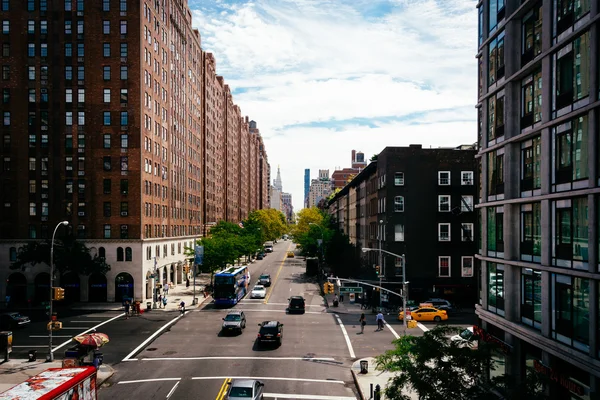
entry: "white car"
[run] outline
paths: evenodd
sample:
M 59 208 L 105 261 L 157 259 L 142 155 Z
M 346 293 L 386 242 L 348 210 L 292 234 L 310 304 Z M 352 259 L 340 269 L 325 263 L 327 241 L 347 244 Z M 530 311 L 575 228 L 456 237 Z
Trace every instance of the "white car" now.
M 265 298 L 266 296 L 266 289 L 264 286 L 260 285 L 255 285 L 251 292 L 251 298 Z
M 458 347 L 469 347 L 473 349 L 477 349 L 478 345 L 478 337 L 474 333 L 473 327 L 468 327 L 458 334 L 451 337 L 450 340 L 453 342 L 457 343 Z

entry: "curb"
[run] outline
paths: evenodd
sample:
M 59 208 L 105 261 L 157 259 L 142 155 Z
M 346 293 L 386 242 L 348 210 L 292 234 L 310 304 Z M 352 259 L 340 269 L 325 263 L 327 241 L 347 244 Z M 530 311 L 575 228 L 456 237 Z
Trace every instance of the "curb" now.
M 366 398 L 361 388 L 356 375 L 356 373 L 351 367 L 351 372 L 354 382 L 359 394 L 361 400 L 366 400 Z
M 107 372 L 107 376 L 102 379 L 103 380 L 97 379 L 97 385 L 98 389 L 100 387 L 114 375 L 115 371 L 110 365 L 104 365 L 104 364 L 100 367 L 106 367 L 109 371 Z

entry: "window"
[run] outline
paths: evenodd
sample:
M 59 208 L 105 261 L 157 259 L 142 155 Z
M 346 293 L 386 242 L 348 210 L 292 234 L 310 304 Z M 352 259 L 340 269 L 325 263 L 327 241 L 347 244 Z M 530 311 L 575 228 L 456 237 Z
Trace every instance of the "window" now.
M 474 172 L 472 171 L 461 171 L 461 185 L 473 185 L 474 183 Z
M 110 126 L 111 124 L 111 116 L 110 111 L 104 111 L 103 114 L 103 125 L 106 126 Z
M 449 256 L 442 256 L 438 257 L 438 276 L 441 277 L 450 277 L 451 275 L 450 258 Z
M 122 111 L 120 115 L 120 125 L 123 126 L 127 126 L 128 124 L 128 112 L 126 111 Z
M 72 11 L 72 0 L 65 0 L 65 6 L 64 10 L 67 11 Z
M 558 51 L 553 57 L 553 64 L 556 71 L 556 86 L 554 96 L 555 103 L 553 109 L 558 110 L 568 106 L 572 106 L 573 103 L 589 95 L 590 59 L 590 35 L 588 31 Z
M 483 42 L 483 18 L 484 20 L 483 13 L 483 6 L 478 7 L 478 45 L 481 46 Z
M 10 0 L 2 0 L 1 6 L 2 6 L 1 10 L 4 11 L 9 11 L 10 9 Z M 16 259 L 14 260 L 11 259 L 11 261 L 16 261 Z
M 111 169 L 111 158 L 110 156 L 107 156 L 103 157 L 103 167 L 104 171 L 110 171 Z
M 488 79 L 488 85 L 491 85 L 495 83 L 499 80 L 504 77 L 505 73 L 504 54 L 504 31 L 502 31 L 490 42 L 489 47 Z
M 541 301 L 542 299 L 542 281 L 541 272 L 527 268 L 523 268 L 521 275 L 521 318 L 522 322 L 535 328 L 541 331 L 541 327 L 542 317 L 541 319 L 542 309 Z
M 65 80 L 67 80 L 69 81 L 73 79 L 73 67 L 71 66 L 65 66 Z
M 73 124 L 73 113 L 71 112 L 66 112 L 65 115 L 65 124 L 68 126 L 72 126 Z
M 504 94 L 501 95 L 497 94 L 488 98 L 488 139 L 490 142 L 500 137 L 504 137 L 505 114 L 504 116 L 505 110 L 504 103 L 505 99 Z
M 438 171 L 438 184 L 441 185 L 450 185 L 451 181 L 450 180 L 451 176 L 450 171 Z
M 555 36 L 557 36 L 573 27 L 574 23 L 590 11 L 590 1 L 568 0 L 558 0 L 554 2 L 556 6 L 554 12 L 556 20 L 555 32 Z
M 488 310 L 503 316 L 504 314 L 504 265 L 489 262 L 487 263 L 488 297 Z
M 47 0 L 40 0 L 40 8 L 39 6 L 40 11 L 47 11 Z
M 128 157 L 124 156 L 120 158 L 121 171 L 128 171 Z
M 119 8 L 121 12 L 126 12 L 127 10 L 127 0 L 121 0 L 119 1 L 120 7 L 121 8 Z
M 128 78 L 128 67 L 126 66 L 121 66 L 120 69 L 120 79 L 123 80 L 127 80 Z
M 72 33 L 72 21 L 70 20 L 65 20 L 65 25 L 64 23 L 65 30 L 65 34 L 67 35 L 71 35 Z
M 8 43 L 3 43 L 2 46 L 2 57 L 9 57 L 10 55 L 10 44 Z
M 120 238 L 123 239 L 127 239 L 128 237 L 128 225 L 121 225 L 120 228 Z M 165 253 L 166 255 L 166 252 Z
M 103 43 L 103 57 L 110 57 L 111 53 L 110 50 L 110 43 Z
M 529 191 L 541 188 L 541 136 L 538 136 L 521 143 L 521 183 L 520 181 L 521 188 L 521 192 Z
M 111 99 L 110 100 L 111 94 L 111 89 L 104 89 L 103 92 L 103 102 L 106 103 L 110 103 Z
M 107 81 L 111 79 L 111 73 L 110 66 L 103 66 L 103 78 L 106 82 Z
M 102 10 L 105 11 L 110 11 L 110 0 L 102 0 Z
M 29 215 L 32 216 L 36 216 L 37 214 L 37 210 L 36 203 L 32 202 L 30 202 L 29 205 Z
M 128 56 L 128 44 L 126 43 L 121 43 L 120 46 L 120 57 L 125 58 Z
M 541 2 L 534 6 L 532 10 L 527 13 L 523 19 L 522 28 L 522 49 L 521 66 L 525 65 L 534 59 L 538 55 L 542 52 L 542 4 Z
M 35 43 L 28 43 L 28 57 L 35 57 Z
M 35 194 L 36 192 L 36 181 L 34 180 L 29 180 L 29 193 L 31 194 Z
M 85 67 L 83 66 L 78 66 L 77 69 L 77 79 L 81 81 L 83 81 L 85 78 Z
M 127 33 L 127 21 L 120 21 L 120 34 L 122 35 L 126 35 Z
M 27 33 L 30 34 L 35 34 L 35 20 L 28 20 L 28 26 Z
M 394 201 L 394 212 L 404 212 L 404 197 L 402 196 L 395 196 Z
M 120 207 L 120 215 L 123 216 L 127 216 L 128 214 L 128 202 L 121 202 Z
M 111 225 L 109 224 L 105 224 L 104 227 L 104 238 L 106 239 L 110 239 L 111 237 Z
M 396 224 L 394 230 L 395 228 L 395 241 L 404 241 L 404 225 L 402 224 Z
M 450 210 L 450 195 L 439 195 L 438 198 L 438 211 L 443 212 L 449 212 Z
M 81 88 L 82 89 L 78 89 L 78 103 L 85 103 L 85 89 Z
M 403 186 L 404 184 L 404 173 L 402 172 L 396 172 L 394 176 L 394 182 L 395 186 Z
M 587 270 L 588 252 L 588 202 L 587 197 L 579 197 L 581 198 L 566 199 L 553 202 L 553 229 L 552 235 L 554 241 L 553 264 L 558 266 L 576 268 Z
M 521 129 L 529 127 L 542 120 L 542 74 L 541 70 L 535 71 L 529 76 L 522 80 L 521 99 L 522 106 L 521 115 Z
M 36 159 L 32 157 L 29 157 L 28 161 L 28 165 L 29 171 L 35 171 L 36 169 Z
M 109 202 L 104 202 L 103 205 L 103 213 L 104 217 L 110 217 L 111 215 L 111 203 Z
M 84 11 L 84 0 L 77 0 L 76 3 L 77 11 L 80 13 Z
M 503 207 L 487 207 L 487 244 L 488 256 L 494 256 L 499 257 L 503 256 L 504 247 L 503 246 Z
M 451 239 L 451 224 L 449 223 L 439 223 L 438 226 L 438 240 L 441 241 L 450 241 Z
M 40 32 L 42 35 L 46 35 L 48 32 L 48 24 L 46 20 L 41 20 L 40 23 Z
M 465 195 L 461 196 L 461 212 L 472 212 L 474 207 L 473 200 L 473 196 L 468 195 Z
M 41 43 L 40 46 L 40 56 L 43 57 L 47 57 L 48 55 L 48 47 L 47 43 Z
M 462 257 L 461 258 L 461 276 L 464 277 L 472 277 L 473 275 L 473 266 L 474 258 L 469 256 L 464 256 Z
M 80 20 L 78 20 L 77 23 L 77 34 L 79 35 L 83 35 L 84 31 L 84 21 Z
M 552 274 L 552 301 L 553 307 L 552 330 L 552 338 L 587 353 L 589 350 L 589 310 L 590 306 L 589 299 L 589 280 L 587 279 L 556 274 Z
M 106 194 L 110 194 L 111 192 L 111 180 L 109 179 L 103 179 L 103 193 Z
M 127 104 L 128 102 L 128 89 L 121 89 L 120 92 L 120 100 L 121 104 Z
M 488 10 L 489 14 L 488 13 L 489 19 L 489 30 L 490 32 L 497 27 L 498 23 L 504 18 L 505 14 L 505 8 L 504 6 L 505 0 L 488 0 L 489 4 Z
M 541 262 L 541 203 L 534 203 L 521 205 L 521 224 L 520 228 L 521 236 L 520 250 L 521 256 L 521 260 L 533 262 Z
M 10 22 L 7 20 L 3 20 L 2 23 L 2 33 L 5 34 L 9 34 L 10 32 Z
M 556 127 L 552 128 L 553 138 L 553 146 L 555 150 L 555 156 L 552 160 L 554 172 L 553 177 L 553 184 L 560 184 L 569 183 L 580 180 L 588 180 L 588 135 L 589 128 L 587 115 L 584 115 L 567 122 Z
M 124 252 L 122 247 L 118 247 L 117 250 L 117 261 L 124 261 Z
M 130 247 L 126 247 L 125 250 L 125 261 L 127 261 L 131 262 L 132 260 L 132 248 Z M 123 232 L 123 229 L 122 230 Z
M 128 134 L 122 134 L 121 137 L 121 148 L 128 148 Z
M 82 43 L 78 43 L 77 46 L 77 56 L 80 57 L 84 57 L 84 44 Z
M 86 237 L 86 226 L 81 224 L 77 226 L 77 238 L 80 239 L 85 239 Z
M 120 184 L 120 190 L 122 195 L 127 195 L 128 193 L 128 179 L 121 179 Z
M 504 164 L 503 162 L 504 158 L 503 153 L 504 149 L 497 149 L 499 150 L 492 151 L 488 153 L 488 195 L 491 196 L 499 195 L 504 193 L 504 175 L 503 170 Z
M 474 237 L 473 233 L 474 231 L 474 227 L 473 223 L 461 223 L 461 241 L 466 242 L 472 242 Z
M 35 80 L 36 78 L 36 73 L 35 66 L 28 66 L 28 79 L 31 80 Z
M 35 225 L 29 225 L 29 238 L 32 239 L 36 239 L 37 237 L 37 230 Z
M 110 21 L 108 20 L 103 20 L 103 34 L 107 35 L 110 34 Z

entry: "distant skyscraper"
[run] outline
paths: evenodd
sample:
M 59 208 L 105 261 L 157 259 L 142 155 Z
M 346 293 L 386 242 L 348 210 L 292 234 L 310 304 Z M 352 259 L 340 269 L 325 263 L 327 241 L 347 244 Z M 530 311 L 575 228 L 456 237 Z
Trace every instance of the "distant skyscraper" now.
M 282 192 L 282 181 L 281 179 L 280 168 L 278 164 L 277 175 L 273 182 L 273 186 L 281 192 Z
M 308 198 L 310 187 L 310 169 L 305 169 L 304 174 L 304 206 L 308 208 Z
M 308 198 L 308 207 L 318 206 L 320 200 L 327 198 L 331 194 L 332 190 L 331 181 L 329 177 L 329 170 L 319 170 L 319 178 L 312 180 Z

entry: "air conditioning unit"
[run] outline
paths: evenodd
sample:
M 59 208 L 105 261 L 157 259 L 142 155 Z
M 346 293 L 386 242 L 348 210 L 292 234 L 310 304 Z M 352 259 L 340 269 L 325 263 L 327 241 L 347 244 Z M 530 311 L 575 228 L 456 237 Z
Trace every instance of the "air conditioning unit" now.
M 121 216 L 127 216 L 128 214 L 128 212 L 126 211 L 122 211 L 121 214 Z
M 85 212 L 83 211 L 79 211 L 78 214 L 78 216 L 85 216 Z

